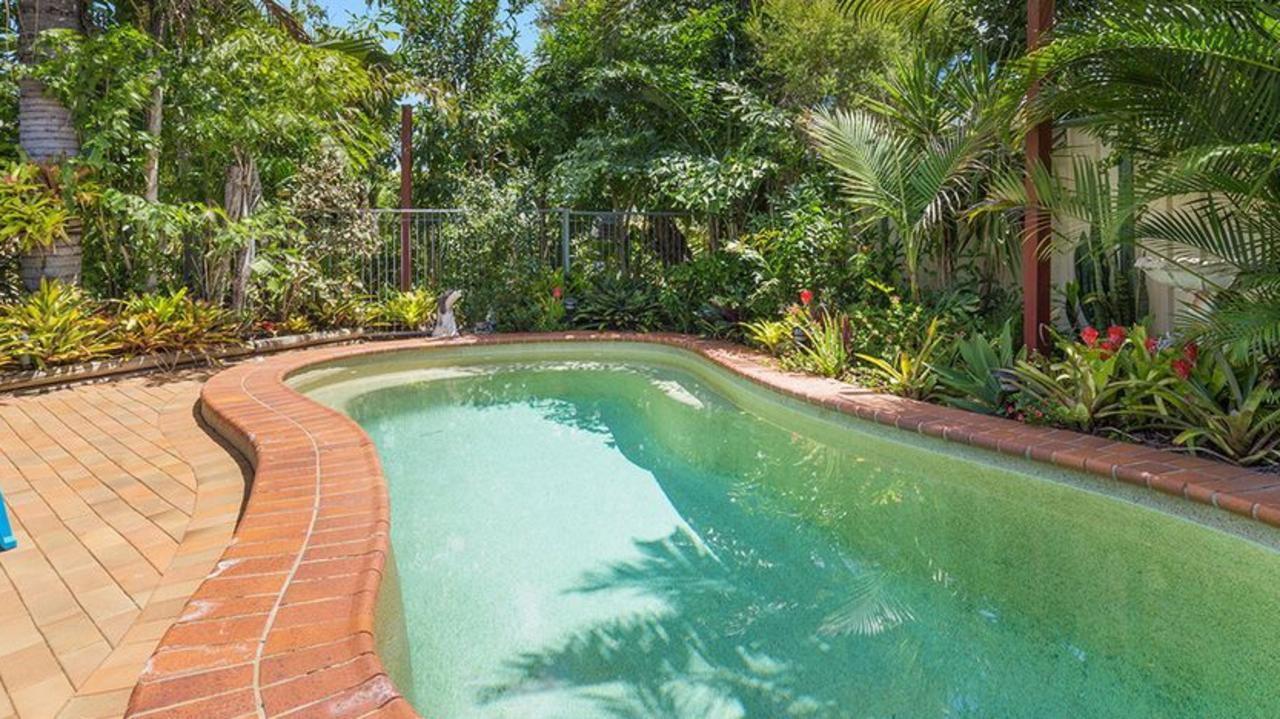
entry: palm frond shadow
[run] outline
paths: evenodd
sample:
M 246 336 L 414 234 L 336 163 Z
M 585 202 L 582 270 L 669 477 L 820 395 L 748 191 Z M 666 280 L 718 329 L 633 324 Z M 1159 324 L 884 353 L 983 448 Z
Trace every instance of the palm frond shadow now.
M 798 705 L 809 708 L 804 716 L 839 717 L 850 694 L 849 677 L 827 658 L 830 643 L 881 637 L 915 618 L 906 601 L 894 594 L 880 572 L 855 573 L 847 566 L 847 594 L 825 587 L 812 597 L 811 588 L 797 582 L 750 580 L 775 569 L 759 558 L 738 557 L 725 564 L 682 531 L 661 540 L 638 544 L 643 559 L 617 564 L 586 576 L 576 592 L 638 591 L 663 598 L 667 612 L 616 618 L 579 631 L 558 644 L 512 658 L 507 667 L 510 680 L 485 688 L 480 700 L 493 703 L 520 693 L 570 689 L 582 692 L 610 715 L 621 717 L 691 717 L 791 715 Z M 914 644 L 905 638 L 885 644 L 899 666 L 913 666 Z
M 911 599 L 892 580 L 891 571 L 864 564 L 815 526 L 798 534 L 744 499 L 745 486 L 729 491 L 677 479 L 690 471 L 668 455 L 659 455 L 633 425 L 613 421 L 607 406 L 595 417 L 608 426 L 618 447 L 633 462 L 650 470 L 688 524 L 661 539 L 635 542 L 638 557 L 589 571 L 570 592 L 582 594 L 628 593 L 658 599 L 663 611 L 614 618 L 584 628 L 559 642 L 512 658 L 506 666 L 507 679 L 484 689 L 479 697 L 487 704 L 530 692 L 571 690 L 587 697 L 608 715 L 622 717 L 806 716 L 848 717 L 848 700 L 859 695 L 859 673 L 849 671 L 849 656 L 877 668 L 891 666 L 893 681 L 917 687 L 917 692 L 944 691 L 921 670 L 917 637 L 896 630 L 916 621 Z M 800 451 L 791 461 L 824 463 L 828 456 Z M 794 544 L 807 548 L 803 561 L 786 561 L 797 556 Z M 716 521 L 702 521 L 711 502 Z M 743 476 L 738 484 L 751 485 L 759 479 Z

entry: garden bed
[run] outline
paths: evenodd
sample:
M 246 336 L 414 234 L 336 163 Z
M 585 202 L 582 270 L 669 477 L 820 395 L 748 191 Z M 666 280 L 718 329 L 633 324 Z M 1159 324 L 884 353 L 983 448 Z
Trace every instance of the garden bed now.
M 231 345 L 204 353 L 170 352 L 132 357 L 106 359 L 98 361 L 31 370 L 0 372 L 0 393 L 26 391 L 153 370 L 168 370 L 199 364 L 214 364 L 222 361 L 331 344 L 377 339 L 385 336 L 361 330 L 331 330 L 311 333 L 249 340 L 243 345 Z M 399 338 L 401 333 L 387 333 L 386 338 Z

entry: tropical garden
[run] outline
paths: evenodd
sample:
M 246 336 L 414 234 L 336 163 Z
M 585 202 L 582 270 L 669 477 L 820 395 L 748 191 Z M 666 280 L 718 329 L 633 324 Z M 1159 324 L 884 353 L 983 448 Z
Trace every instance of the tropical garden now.
M 528 0 L 385 0 L 353 19 L 330 18 L 318 3 L 231 0 L 16 0 L 8 4 L 0 106 L 0 373 L 163 352 L 202 354 L 254 338 L 335 329 L 418 331 L 431 325 L 439 291 L 461 286 L 463 326 L 501 332 L 575 328 L 686 332 L 751 344 L 792 368 L 986 414 L 1098 433 L 1252 466 L 1280 464 L 1280 9 L 1265 0 L 1058 0 L 1056 24 L 1045 42 L 1028 51 L 1025 4 L 994 0 L 547 0 L 536 6 L 539 38 L 531 55 L 519 50 L 517 21 Z M 446 228 L 467 272 L 402 289 L 369 283 L 364 267 L 399 228 L 379 213 L 399 207 L 401 102 L 413 105 L 411 205 L 462 211 Z M 626 266 L 558 262 L 556 254 L 527 251 L 545 211 L 557 209 L 673 212 L 680 252 L 636 251 Z M 1032 201 L 1053 219 L 1052 261 L 1071 270 L 1052 295 L 1054 337 L 1045 353 L 1022 349 L 1021 246 Z M 1177 309 L 1171 331 L 1155 331 L 1148 280 L 1173 273 L 1196 280 L 1200 291 Z M 1059 148 L 1051 167 L 1026 162 L 1025 139 L 1051 122 Z M 1099 151 L 1072 151 L 1079 139 Z

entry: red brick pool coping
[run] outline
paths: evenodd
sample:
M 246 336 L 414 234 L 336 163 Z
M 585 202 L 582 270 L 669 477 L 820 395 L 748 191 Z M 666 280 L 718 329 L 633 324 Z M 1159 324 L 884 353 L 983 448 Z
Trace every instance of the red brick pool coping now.
M 1211 505 L 1280 527 L 1280 477 L 1063 430 L 1047 429 L 880 394 L 841 382 L 781 371 L 767 357 L 739 346 L 678 335 L 605 333 L 558 333 L 472 337 L 443 341 L 415 340 L 304 351 L 243 364 L 212 377 L 202 391 L 202 413 L 213 428 L 242 450 L 255 466 L 254 485 L 232 545 L 165 635 L 133 693 L 127 717 L 213 719 L 247 717 L 418 717 L 385 673 L 372 639 L 375 601 L 389 547 L 389 510 L 385 481 L 373 443 L 353 421 L 298 394 L 284 383 L 288 375 L 308 366 L 345 357 L 441 347 L 563 341 L 639 341 L 685 349 L 760 385 L 822 407 L 898 428 L 1128 482 Z

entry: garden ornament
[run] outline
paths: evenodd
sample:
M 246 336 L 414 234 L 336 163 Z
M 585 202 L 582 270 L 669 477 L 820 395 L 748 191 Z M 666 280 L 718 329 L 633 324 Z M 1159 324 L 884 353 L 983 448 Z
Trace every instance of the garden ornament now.
M 457 323 L 453 308 L 462 296 L 462 290 L 448 290 L 440 296 L 438 308 L 438 317 L 436 325 L 431 334 L 432 338 L 444 338 L 455 337 L 459 335 Z

